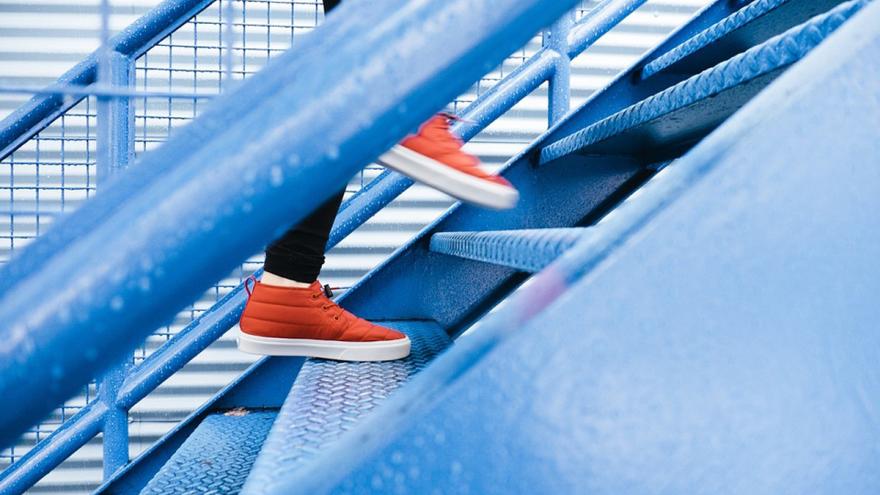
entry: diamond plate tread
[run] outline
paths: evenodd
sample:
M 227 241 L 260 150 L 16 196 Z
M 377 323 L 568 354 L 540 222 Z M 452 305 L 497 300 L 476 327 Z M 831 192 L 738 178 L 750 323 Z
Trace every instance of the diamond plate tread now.
M 541 152 L 541 163 L 544 164 L 579 151 L 589 146 L 661 117 L 674 111 L 707 99 L 722 92 L 789 65 L 799 60 L 869 1 L 865 0 L 854 0 L 842 4 L 828 12 L 818 16 L 734 57 L 583 129 L 545 147 Z
M 467 232 L 446 232 L 434 234 L 430 242 L 430 251 L 469 259 L 507 266 L 515 269 L 534 273 L 547 266 L 584 236 L 588 228 L 552 228 L 548 229 L 530 229 L 499 231 Z
M 652 61 L 643 68 L 641 78 L 646 79 L 652 75 L 657 73 L 706 46 L 716 41 L 735 30 L 740 28 L 775 9 L 784 3 L 798 0 L 758 0 L 746 6 L 706 29 Z
M 142 495 L 184 494 L 188 495 L 207 494 L 215 495 L 239 493 L 277 415 L 278 411 L 254 411 L 234 410 L 226 413 L 214 414 L 206 417 L 141 492 Z
M 303 366 L 254 465 L 243 492 L 247 494 L 262 494 L 270 491 L 279 474 L 287 474 L 302 467 L 318 452 L 352 428 L 366 415 L 447 347 L 451 341 L 443 329 L 432 321 L 396 321 L 380 323 L 406 333 L 412 341 L 411 355 L 407 359 L 384 362 L 344 362 L 316 359 L 308 359 Z
M 641 78 L 645 79 L 674 65 L 678 67 L 685 65 L 691 69 L 697 61 L 693 59 L 689 62 L 684 60 L 700 51 L 698 58 L 705 59 L 708 55 L 709 61 L 701 60 L 705 67 L 713 65 L 748 46 L 758 44 L 779 33 L 833 8 L 843 0 L 756 0 L 711 26 L 647 64 L 642 70 Z M 708 52 L 719 48 L 729 54 L 718 58 L 719 53 L 709 54 Z

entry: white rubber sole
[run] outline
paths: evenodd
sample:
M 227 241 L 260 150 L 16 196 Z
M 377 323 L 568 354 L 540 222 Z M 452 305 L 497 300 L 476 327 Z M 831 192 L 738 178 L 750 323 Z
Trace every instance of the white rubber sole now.
M 343 361 L 384 361 L 401 359 L 407 357 L 410 353 L 411 343 L 408 337 L 392 341 L 370 342 L 351 342 L 305 339 L 292 339 L 263 337 L 247 334 L 239 330 L 236 339 L 239 350 L 252 354 L 274 356 L 298 356 L 319 358 Z
M 378 159 L 379 163 L 409 177 L 414 180 L 432 187 L 463 201 L 494 209 L 508 209 L 515 206 L 519 197 L 518 192 L 513 188 L 475 177 L 459 171 L 449 166 L 397 144 Z

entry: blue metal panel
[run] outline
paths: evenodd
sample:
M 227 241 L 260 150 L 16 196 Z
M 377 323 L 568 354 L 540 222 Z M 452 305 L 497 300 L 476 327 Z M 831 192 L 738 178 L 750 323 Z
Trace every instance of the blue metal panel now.
M 577 152 L 636 153 L 647 147 L 656 147 L 670 140 L 691 140 L 705 128 L 732 113 L 742 102 L 769 82 L 766 78 L 758 84 L 751 84 L 753 80 L 796 62 L 821 42 L 851 16 L 866 4 L 868 0 L 858 0 L 845 3 L 720 64 L 579 131 L 549 145 L 541 150 L 541 163 L 544 164 Z M 629 136 L 621 136 L 616 142 L 597 149 L 591 146 L 667 115 L 670 123 L 660 123 L 646 133 L 650 140 L 647 144 L 638 144 Z M 738 86 L 744 86 L 744 95 L 730 98 L 716 98 L 707 103 L 710 109 L 698 108 L 691 124 L 679 115 L 669 115 L 674 112 Z
M 880 394 L 880 371 L 877 367 L 880 275 L 876 261 L 880 175 L 880 99 L 873 81 L 880 79 L 880 4 L 874 2 L 695 149 L 660 175 L 590 238 L 569 251 L 468 339 L 463 339 L 339 445 L 320 455 L 318 468 L 309 473 L 294 473 L 276 493 L 610 493 L 828 493 L 871 494 L 880 491 L 880 426 L 875 405 Z
M 235 494 L 240 491 L 277 415 L 277 411 L 249 411 L 245 409 L 238 409 L 206 417 L 144 489 L 141 494 L 148 495 L 187 494 Z
M 312 359 L 306 361 L 254 466 L 243 493 L 250 494 L 271 493 L 280 479 L 299 469 L 303 469 L 312 458 L 358 424 L 363 418 L 423 368 L 450 344 L 450 340 L 442 328 L 433 322 L 401 321 L 382 323 L 409 335 L 412 342 L 412 353 L 404 360 L 385 362 L 342 362 Z
M 501 265 L 520 270 L 536 273 L 546 267 L 589 232 L 589 228 L 559 228 L 557 229 L 530 229 L 503 231 L 461 232 L 441 232 L 432 235 L 429 248 L 433 252 Z
M 749 4 L 738 11 L 715 24 L 673 49 L 656 58 L 646 65 L 642 71 L 641 77 L 646 78 L 665 70 L 694 73 L 716 64 L 749 47 L 765 41 L 771 37 L 793 27 L 822 12 L 826 11 L 842 2 L 838 0 L 759 0 Z
M 115 181 L 107 191 L 57 225 L 2 269 L 2 279 L 12 281 L 0 294 L 0 318 L 5 322 L 0 370 L 0 395 L 22 397 L 0 412 L 0 444 L 5 444 L 145 335 L 235 264 L 277 235 L 279 228 L 303 217 L 363 165 L 394 144 L 401 137 L 537 31 L 572 6 L 575 1 L 435 2 L 420 0 L 401 6 L 394 0 L 384 0 L 375 4 L 348 3 L 320 29 L 323 35 L 306 37 L 299 49 L 278 57 L 260 74 L 242 84 L 159 149 L 144 156 L 139 167 Z M 294 187 L 312 190 L 312 204 L 288 193 Z M 16 390 L 43 389 L 43 395 L 20 395 Z M 82 353 L 62 352 L 79 344 Z M 356 104 L 360 110 L 357 119 L 349 115 Z M 386 83 L 390 77 L 398 83 L 393 88 Z M 384 15 L 394 8 L 397 16 Z M 59 244 L 62 238 L 77 240 Z

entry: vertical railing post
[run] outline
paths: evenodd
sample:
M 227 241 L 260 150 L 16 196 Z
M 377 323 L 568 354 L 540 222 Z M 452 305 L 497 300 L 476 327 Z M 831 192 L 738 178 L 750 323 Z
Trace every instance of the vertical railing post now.
M 130 99 L 124 96 L 99 96 L 97 107 L 97 183 L 102 184 L 115 174 L 127 167 L 133 156 L 134 119 Z M 129 356 L 120 363 L 109 369 L 98 381 L 98 400 L 106 404 L 107 410 L 102 429 L 103 433 L 103 474 L 105 480 L 109 479 L 118 469 L 126 465 L 129 459 L 128 410 L 118 406 L 118 394 L 131 365 L 131 357 Z M 127 56 L 113 50 L 105 50 L 98 67 L 98 84 L 106 88 L 131 89 L 134 84 L 134 62 Z
M 569 32 L 574 22 L 574 11 L 567 13 L 559 19 L 547 30 L 543 34 L 542 43 L 544 47 L 555 52 L 557 56 L 555 68 L 549 82 L 548 109 L 548 122 L 551 126 L 557 122 L 570 110 L 570 86 L 571 60 L 569 56 L 568 37 Z
M 130 99 L 126 97 L 99 96 L 97 107 L 97 165 L 98 183 L 102 183 L 117 171 L 127 167 L 133 156 L 133 133 L 134 122 Z M 101 61 L 98 72 L 98 81 L 101 86 L 123 89 L 128 89 L 133 86 L 133 63 L 130 58 L 116 51 L 108 51 Z

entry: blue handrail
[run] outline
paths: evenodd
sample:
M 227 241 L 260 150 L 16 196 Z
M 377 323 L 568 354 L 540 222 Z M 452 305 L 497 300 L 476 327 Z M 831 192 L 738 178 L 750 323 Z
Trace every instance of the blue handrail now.
M 4 445 L 142 339 L 182 304 L 200 294 L 205 282 L 216 279 L 275 235 L 279 226 L 298 220 L 348 178 L 482 75 L 483 67 L 495 64 L 575 3 L 532 0 L 481 2 L 415 0 L 402 7 L 394 0 L 381 0 L 371 5 L 348 4 L 320 28 L 322 38 L 308 35 L 298 50 L 288 51 L 234 91 L 218 99 L 218 103 L 158 149 L 142 156 L 141 166 L 119 178 L 103 193 L 53 227 L 53 235 L 42 236 L 2 270 L 14 280 L 0 300 L 4 348 L 0 349 L 0 396 L 18 398 L 0 412 L 0 440 Z M 23 279 L 15 270 L 36 251 L 44 261 Z M 309 203 L 288 194 L 299 187 L 313 192 Z M 38 390 L 43 394 L 21 394 L 22 390 Z M 389 90 L 388 77 L 398 82 Z M 77 239 L 60 245 L 57 239 Z
M 63 427 L 39 444 L 0 476 L 0 488 L 15 486 L 27 488 L 96 434 L 94 418 L 104 419 L 113 410 L 126 411 L 236 323 L 245 299 L 239 286 L 124 377 L 124 381 L 117 385 L 116 402 L 110 401 L 102 407 L 90 404 L 88 409 L 70 419 Z M 470 105 L 463 114 L 466 120 L 458 124 L 455 131 L 467 141 L 544 82 L 551 80 L 551 92 L 556 94 L 555 101 L 567 103 L 548 113 L 552 124 L 557 121 L 567 108 L 568 66 L 570 59 L 578 55 L 640 5 L 645 0 L 608 0 L 586 14 L 581 21 L 573 25 L 565 18 L 554 25 L 554 32 L 541 50 Z M 413 184 L 409 179 L 392 172 L 385 172 L 346 202 L 341 209 L 329 243 L 332 247 Z M 169 26 L 178 26 L 203 9 L 209 2 L 177 2 L 163 3 L 175 5 L 186 17 L 167 21 Z M 105 444 L 111 444 L 111 452 L 121 453 L 127 441 L 127 432 L 105 432 Z M 153 44 L 174 29 L 169 28 L 148 40 Z M 105 472 L 115 470 L 120 461 L 109 463 L 105 457 Z M 143 53 L 148 47 L 134 48 L 132 53 Z M 28 136 L 35 134 L 39 129 L 24 129 Z M 190 10 L 180 8 L 183 3 L 189 3 Z M 157 23 L 140 21 L 140 25 Z M 570 37 L 566 30 L 573 27 Z M 145 17 L 156 17 L 152 12 Z

